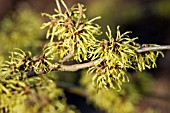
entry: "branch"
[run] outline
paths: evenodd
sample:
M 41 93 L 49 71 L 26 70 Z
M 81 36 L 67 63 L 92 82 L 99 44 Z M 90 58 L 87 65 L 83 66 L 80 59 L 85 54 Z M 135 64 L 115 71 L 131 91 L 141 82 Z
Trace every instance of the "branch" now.
M 101 62 L 99 61 L 103 59 L 98 59 L 96 60 L 85 63 L 80 64 L 66 65 L 61 64 L 57 63 L 49 67 L 50 70 L 56 70 L 65 71 L 69 71 L 73 72 L 78 70 L 88 68 L 98 64 L 98 62 Z M 139 53 L 141 53 L 151 51 L 166 50 L 170 50 L 170 45 L 165 45 L 167 46 L 163 46 L 149 47 L 145 47 L 138 50 L 136 51 Z
M 78 70 L 83 69 L 94 66 L 94 65 L 99 64 L 97 63 L 101 60 L 99 59 L 97 60 L 88 62 L 88 63 L 77 64 L 69 65 L 65 65 L 59 64 L 57 63 L 49 67 L 50 70 L 54 70 L 67 71 L 72 71 L 73 72 Z
M 155 51 L 164 50 L 170 50 L 170 45 L 163 45 L 161 46 L 149 47 L 145 47 L 138 50 L 136 51 L 139 53 L 151 51 Z
M 70 93 L 72 93 L 80 96 L 85 97 L 88 95 L 86 90 L 83 88 L 79 86 L 75 86 L 74 84 L 63 82 L 57 82 L 57 87 L 62 88 L 66 90 Z
M 62 63 L 71 58 L 75 55 L 74 54 L 70 52 L 68 55 L 61 60 L 60 59 L 59 63 L 56 63 L 48 67 L 51 71 L 58 71 L 56 70 L 61 71 L 67 71 L 74 72 L 79 70 L 82 69 L 88 68 L 93 66 L 98 65 L 98 63 L 102 61 L 102 59 L 100 58 L 96 60 L 85 63 L 78 64 L 68 65 L 59 64 Z M 141 53 L 151 51 L 166 50 L 170 50 L 170 45 L 164 45 L 164 46 L 148 47 L 144 47 L 138 50 L 136 50 L 137 53 Z M 46 70 L 40 69 L 39 72 L 34 73 L 37 75 L 40 74 L 44 74 L 48 72 L 44 71 Z M 33 74 L 29 75 L 32 76 L 32 75 Z M 29 72 L 28 74 L 30 74 Z
M 93 66 L 97 64 L 101 59 L 99 59 L 97 60 L 88 62 L 88 63 L 77 64 L 69 65 L 62 65 L 57 63 L 51 66 L 50 67 L 51 70 L 55 70 L 66 71 L 76 71 L 82 69 L 88 68 Z M 170 45 L 165 45 L 167 46 L 163 46 L 149 47 L 145 47 L 138 50 L 137 49 L 137 53 L 141 53 L 151 51 L 166 50 L 170 50 Z

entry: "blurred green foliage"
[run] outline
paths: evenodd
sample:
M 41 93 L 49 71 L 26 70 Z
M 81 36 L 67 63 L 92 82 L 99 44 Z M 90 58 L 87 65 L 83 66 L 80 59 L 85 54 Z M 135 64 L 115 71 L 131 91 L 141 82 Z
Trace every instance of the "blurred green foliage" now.
M 74 107 L 68 107 L 66 103 L 66 99 L 64 95 L 63 90 L 57 87 L 54 81 L 51 80 L 46 78 L 35 77 L 31 79 L 26 79 L 25 81 L 15 80 L 10 80 L 12 79 L 6 80 L 0 79 L 0 112 L 3 113 L 14 113 L 12 112 L 19 113 L 76 113 L 73 111 Z
M 148 1 L 134 0 L 109 0 L 105 1 L 99 0 L 92 0 L 94 1 L 89 1 L 89 3 L 87 5 L 87 13 L 89 17 L 98 16 L 98 15 L 102 16 L 102 20 L 100 20 L 98 21 L 102 27 L 102 30 L 106 31 L 106 25 L 110 25 L 112 29 L 116 29 L 114 28 L 118 25 L 125 26 L 131 24 L 129 25 L 139 24 L 143 22 L 143 18 L 147 18 L 151 16 L 153 16 L 153 20 L 155 18 L 169 19 L 170 17 L 169 13 L 170 11 L 170 6 L 169 8 L 170 1 L 168 0 L 152 0 Z M 138 22 L 140 23 L 135 23 Z
M 170 20 L 170 12 L 169 14 L 170 10 L 170 6 L 169 8 L 170 4 L 170 1 L 168 0 L 160 0 L 156 2 L 152 5 L 152 10 L 154 14 L 164 18 L 169 18 Z
M 145 93 L 145 95 L 150 93 L 151 92 L 152 82 L 153 80 L 149 73 L 145 72 L 135 72 L 131 74 L 129 74 L 131 82 L 124 84 L 120 92 L 118 92 L 114 90 L 109 90 L 103 89 L 97 92 L 94 89 L 94 87 L 92 83 L 91 82 L 91 77 L 94 75 L 92 74 L 89 76 L 83 76 L 80 80 L 80 84 L 86 89 L 87 97 L 86 95 L 87 101 L 87 102 L 91 104 L 95 104 L 96 107 L 107 112 L 108 113 L 133 113 L 138 112 L 137 109 L 136 104 L 139 103 L 143 96 Z M 85 75 L 85 72 L 83 72 L 82 75 Z
M 20 7 L 13 13 L 12 13 L 4 18 L 1 22 L 0 27 L 0 44 L 1 46 L 0 51 L 0 55 L 2 55 L 7 58 L 9 50 L 10 51 L 13 51 L 13 48 L 21 48 L 24 50 L 30 50 L 35 53 L 36 52 L 38 52 L 38 47 L 42 46 L 41 45 L 40 38 L 42 37 L 43 31 L 44 30 L 40 30 L 39 26 L 41 25 L 42 21 L 39 16 L 36 16 L 39 14 L 37 14 L 28 7 L 22 8 L 24 7 Z
M 116 29 L 114 28 L 118 25 L 125 25 L 123 24 L 128 23 L 133 22 L 133 21 L 142 17 L 142 7 L 136 2 L 138 1 L 133 1 L 129 2 L 125 0 L 112 0 L 102 1 L 94 0 L 88 5 L 87 6 L 88 10 L 87 10 L 89 18 L 90 17 L 100 15 L 102 16 L 102 20 L 99 20 L 100 25 L 102 26 L 102 30 L 105 31 L 107 30 L 105 26 L 108 25 L 110 25 L 112 29 Z

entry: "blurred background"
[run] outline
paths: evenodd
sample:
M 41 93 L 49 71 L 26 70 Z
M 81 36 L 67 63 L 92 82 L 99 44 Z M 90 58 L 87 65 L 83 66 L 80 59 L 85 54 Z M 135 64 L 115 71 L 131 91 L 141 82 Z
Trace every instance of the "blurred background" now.
M 122 33 L 126 31 L 132 31 L 131 37 L 138 37 L 138 43 L 154 44 L 163 45 L 170 45 L 170 0 L 104 0 L 65 0 L 65 3 L 70 7 L 76 3 L 80 3 L 84 4 L 87 9 L 86 13 L 89 19 L 98 16 L 102 16 L 102 19 L 97 21 L 98 24 L 102 26 L 103 36 L 102 34 L 101 38 L 105 38 L 106 25 L 110 25 L 112 29 L 114 36 L 116 32 L 114 32 L 119 24 L 120 24 Z M 22 49 L 31 51 L 35 54 L 41 54 L 40 51 L 44 44 L 49 41 L 45 39 L 46 30 L 40 30 L 40 26 L 47 19 L 40 16 L 42 12 L 53 14 L 56 7 L 55 0 L 0 0 L 0 56 L 6 59 L 9 54 L 7 53 L 14 48 L 18 47 Z M 137 73 L 139 72 L 129 73 L 133 76 L 131 81 L 132 81 L 133 85 L 138 91 L 136 94 L 140 95 L 140 99 L 136 102 L 134 102 L 135 109 L 137 109 L 139 113 L 170 113 L 170 51 L 164 51 L 165 58 L 159 57 L 157 63 L 159 68 L 155 69 L 149 70 L 141 74 Z M 67 90 L 65 91 L 68 103 L 76 105 L 79 110 L 83 113 L 106 113 L 108 112 L 105 107 L 99 106 L 97 102 L 87 97 L 82 96 L 81 93 L 76 94 L 76 93 Z M 73 84 L 77 86 L 81 86 L 81 84 L 85 84 L 80 77 L 84 72 L 78 72 L 76 73 L 58 73 L 58 75 L 63 75 L 65 76 L 59 77 L 60 81 Z M 88 88 L 86 83 L 84 87 Z M 128 95 L 132 94 L 133 97 L 133 91 Z M 144 77 L 148 80 L 143 80 Z M 115 94 L 120 97 L 121 95 Z M 119 110 L 117 113 L 121 113 Z

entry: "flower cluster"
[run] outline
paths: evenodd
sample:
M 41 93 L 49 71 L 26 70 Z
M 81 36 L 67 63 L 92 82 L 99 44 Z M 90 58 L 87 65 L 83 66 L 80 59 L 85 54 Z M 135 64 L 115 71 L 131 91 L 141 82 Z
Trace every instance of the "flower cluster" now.
M 121 35 L 118 25 L 117 30 L 117 34 L 116 39 L 112 37 L 110 28 L 108 26 L 108 32 L 106 32 L 106 34 L 109 40 L 103 40 L 99 42 L 100 43 L 95 46 L 96 47 L 95 52 L 90 54 L 92 58 L 92 60 L 100 59 L 97 65 L 94 66 L 90 68 L 89 67 L 88 74 L 94 74 L 93 78 L 93 82 L 94 86 L 98 89 L 106 88 L 107 90 L 111 88 L 113 89 L 117 89 L 119 91 L 121 90 L 121 86 L 124 82 L 128 82 L 129 80 L 126 73 L 127 73 L 128 69 L 132 69 L 141 71 L 146 69 L 147 68 L 155 68 L 156 66 L 156 60 L 159 54 L 163 55 L 162 52 L 158 51 L 154 52 L 152 51 L 145 53 L 138 53 L 137 51 L 140 47 L 141 46 L 134 41 L 138 38 L 129 38 L 128 33 L 130 32 L 126 32 L 122 34 Z M 149 45 L 152 46 L 154 45 Z
M 66 5 L 62 2 L 66 9 L 67 10 L 63 13 L 62 13 L 57 10 L 55 10 L 56 12 L 56 14 L 51 15 L 44 13 L 41 15 L 46 16 L 51 20 L 48 22 L 43 24 L 41 28 L 49 27 L 48 28 L 48 29 L 46 37 L 49 38 L 51 43 L 47 44 L 45 50 L 44 48 L 44 52 L 46 56 L 51 55 L 52 59 L 57 58 L 61 59 L 68 55 L 70 53 L 74 54 L 74 58 L 73 59 L 79 62 L 80 62 L 84 61 L 88 59 L 89 47 L 92 47 L 90 46 L 95 45 L 96 40 L 95 35 L 99 35 L 101 34 L 100 27 L 98 24 L 93 23 L 93 21 L 100 18 L 101 17 L 97 17 L 93 19 L 89 20 L 87 19 L 85 14 L 84 13 L 85 10 L 83 5 L 79 4 L 76 5 L 69 9 L 68 9 Z
M 42 74 L 46 72 L 47 72 L 51 71 L 49 70 L 49 66 L 52 65 L 49 61 L 47 57 L 45 55 L 35 56 L 33 57 L 31 53 L 32 52 L 27 52 L 27 53 L 23 51 L 20 49 L 15 49 L 18 51 L 13 52 L 9 52 L 11 53 L 10 57 L 9 55 L 10 61 L 5 61 L 3 65 L 1 66 L 3 66 L 2 71 L 3 75 L 7 77 L 4 78 L 9 78 L 13 77 L 11 78 L 23 79 L 26 71 L 27 73 L 27 77 L 29 77 L 30 72 L 34 72 L 34 74 Z
M 56 84 L 52 81 L 48 79 L 42 80 L 42 79 L 38 77 L 31 80 L 22 81 L 9 79 L 10 80 L 1 80 L 0 78 L 0 100 L 1 98 L 0 105 L 0 111 L 4 112 L 5 113 L 9 112 L 30 113 L 36 113 L 34 112 L 44 113 L 51 112 L 51 113 L 55 112 L 60 113 L 76 113 L 72 110 L 74 109 L 70 106 L 66 106 L 66 102 L 64 94 L 62 90 L 62 89 L 56 87 Z

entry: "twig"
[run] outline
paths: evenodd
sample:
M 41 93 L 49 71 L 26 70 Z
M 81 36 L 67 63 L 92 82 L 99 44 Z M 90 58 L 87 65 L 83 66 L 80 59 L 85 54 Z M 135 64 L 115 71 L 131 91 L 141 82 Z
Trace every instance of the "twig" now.
M 75 55 L 71 52 L 70 52 L 61 60 L 59 60 L 59 63 L 64 63 L 65 62 L 74 56 Z
M 139 53 L 151 51 L 165 50 L 170 50 L 170 45 L 162 45 L 162 46 L 148 47 L 144 47 L 136 51 Z
M 94 66 L 95 65 L 101 60 L 99 58 L 98 60 L 87 62 L 89 63 L 77 64 L 69 65 L 65 65 L 59 64 L 57 63 L 49 67 L 50 70 L 56 70 L 65 71 L 69 71 L 73 72 L 78 70 L 83 69 Z
M 62 82 L 57 82 L 57 87 L 59 87 L 64 89 L 69 92 L 80 96 L 85 97 L 87 96 L 87 93 L 84 88 L 77 86 L 74 85 L 70 83 Z
M 60 14 L 62 14 L 62 11 L 60 5 L 59 0 L 56 0 L 56 4 L 58 8 Z

